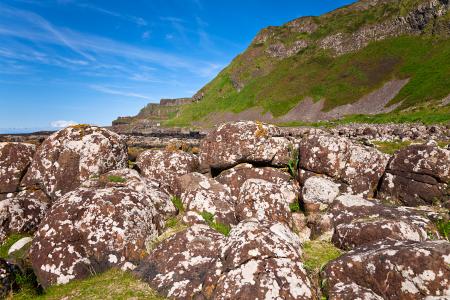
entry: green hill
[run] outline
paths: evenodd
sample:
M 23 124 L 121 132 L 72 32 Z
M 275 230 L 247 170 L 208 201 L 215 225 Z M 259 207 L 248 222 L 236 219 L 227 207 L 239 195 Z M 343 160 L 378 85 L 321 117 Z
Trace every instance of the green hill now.
M 168 126 L 210 125 L 230 119 L 257 119 L 279 123 L 299 123 L 341 118 L 354 121 L 404 121 L 445 122 L 450 119 L 449 97 L 450 93 L 450 16 L 448 0 L 363 0 L 318 17 L 303 17 L 278 27 L 269 27 L 260 31 L 246 51 L 238 56 L 210 82 L 193 97 L 193 103 L 181 106 L 176 113 L 163 123 Z M 368 118 L 356 114 L 378 114 Z

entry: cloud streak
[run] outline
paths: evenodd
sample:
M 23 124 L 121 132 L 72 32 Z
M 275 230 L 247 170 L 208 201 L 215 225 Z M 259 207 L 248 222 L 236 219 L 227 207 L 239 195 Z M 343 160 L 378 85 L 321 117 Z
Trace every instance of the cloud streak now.
M 123 91 L 103 86 L 95 85 L 90 85 L 89 87 L 94 90 L 100 92 L 107 94 L 115 95 L 119 96 L 123 96 L 132 98 L 136 98 L 148 100 L 155 100 L 145 95 L 140 94 L 132 92 Z

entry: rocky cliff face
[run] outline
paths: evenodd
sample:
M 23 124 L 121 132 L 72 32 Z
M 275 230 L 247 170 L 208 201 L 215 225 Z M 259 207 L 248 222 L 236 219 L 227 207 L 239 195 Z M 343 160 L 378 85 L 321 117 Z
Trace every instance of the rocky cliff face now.
M 450 49 L 450 6 L 448 0 L 363 0 L 321 16 L 303 17 L 289 22 L 281 26 L 272 26 L 261 30 L 246 50 L 235 58 L 216 78 L 194 95 L 195 105 L 184 105 L 164 123 L 169 126 L 180 125 L 210 126 L 228 120 L 260 120 L 278 122 L 328 120 L 354 114 L 374 114 L 409 111 L 442 105 L 449 111 L 448 102 L 444 101 L 450 94 L 450 80 L 447 75 L 450 70 L 447 62 Z

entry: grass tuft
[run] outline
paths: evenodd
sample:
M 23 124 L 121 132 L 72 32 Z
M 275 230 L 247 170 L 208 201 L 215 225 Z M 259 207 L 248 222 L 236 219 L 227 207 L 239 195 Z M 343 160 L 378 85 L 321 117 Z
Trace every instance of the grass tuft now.
M 122 183 L 126 182 L 126 179 L 120 176 L 112 175 L 108 176 L 109 183 L 110 182 L 118 183 Z
M 318 273 L 328 262 L 333 260 L 337 258 L 342 255 L 342 251 L 329 242 L 316 240 L 312 240 L 305 243 L 303 247 L 304 257 L 304 265 L 307 270 L 313 273 Z
M 53 286 L 49 288 L 41 295 L 37 294 L 35 290 L 29 289 L 24 289 L 17 293 L 12 295 L 9 299 L 19 300 L 26 299 L 54 300 L 58 299 L 71 300 L 81 300 L 88 299 L 92 300 L 109 299 L 115 299 L 119 300 L 132 299 L 162 300 L 166 299 L 160 296 L 145 283 L 139 280 L 129 273 L 114 269 L 104 273 L 82 280 L 75 280 L 65 285 Z
M 184 207 L 182 201 L 179 197 L 175 196 L 174 195 L 171 199 L 171 201 L 179 212 L 179 213 L 183 213 L 184 211 Z
M 231 231 L 231 227 L 232 226 L 225 224 L 215 221 L 214 214 L 211 213 L 206 211 L 204 211 L 200 213 L 200 214 L 207 224 L 213 229 L 222 234 L 226 236 L 228 236 L 230 231 Z

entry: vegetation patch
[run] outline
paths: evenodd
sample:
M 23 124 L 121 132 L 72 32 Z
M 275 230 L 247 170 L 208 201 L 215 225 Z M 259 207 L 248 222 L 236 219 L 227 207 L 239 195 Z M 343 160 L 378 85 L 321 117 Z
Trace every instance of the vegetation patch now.
M 440 220 L 436 222 L 436 226 L 438 230 L 440 236 L 448 241 L 450 241 L 450 220 Z
M 295 201 L 292 203 L 290 203 L 289 207 L 291 212 L 294 213 L 303 211 L 302 210 L 301 206 L 299 202 L 299 201 Z
M 171 199 L 171 201 L 178 211 L 179 213 L 183 213 L 184 211 L 184 207 L 182 201 L 179 197 L 175 196 L 174 195 Z
M 204 211 L 200 213 L 200 214 L 207 224 L 209 226 L 213 229 L 222 234 L 226 236 L 228 236 L 230 231 L 231 231 L 231 226 L 215 221 L 214 213 L 213 215 L 212 213 L 205 211 Z
M 373 142 L 378 150 L 384 153 L 392 155 L 393 154 L 399 150 L 400 150 L 410 145 L 411 145 L 411 141 L 403 141 L 397 140 L 399 141 L 373 141 Z
M 126 182 L 126 179 L 120 176 L 113 175 L 109 175 L 111 176 L 108 176 L 108 180 L 109 182 L 118 183 L 122 183 Z
M 166 298 L 160 296 L 145 283 L 139 280 L 129 273 L 114 269 L 106 272 L 89 278 L 84 280 L 75 280 L 65 285 L 53 286 L 49 288 L 42 294 L 37 293 L 37 291 L 32 289 L 24 289 L 10 296 L 9 299 L 19 300 L 23 299 L 54 300 L 60 299 L 68 300 L 77 299 L 81 300 L 90 299 L 94 300 L 113 299 L 122 300 L 131 299 L 161 300 Z
M 343 252 L 339 249 L 335 247 L 332 243 L 324 241 L 316 240 L 312 240 L 305 243 L 303 247 L 304 259 L 304 265 L 306 270 L 313 273 L 319 273 L 322 268 L 329 262 L 341 256 Z

